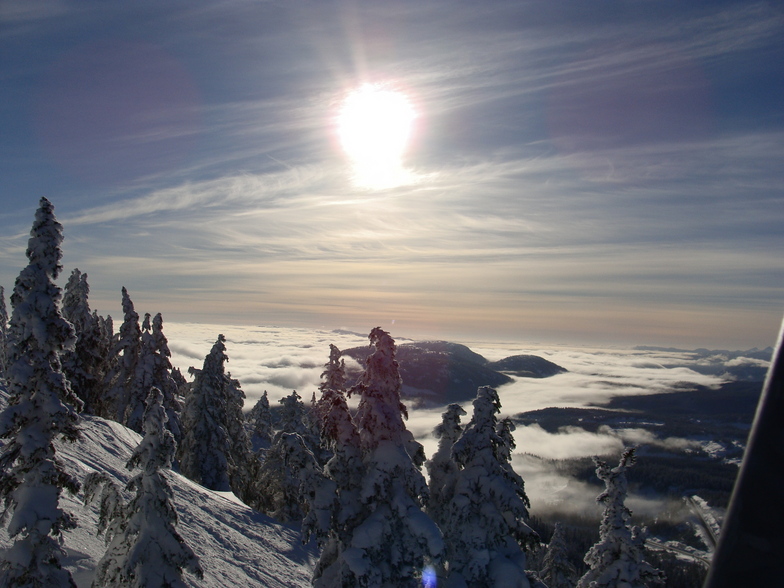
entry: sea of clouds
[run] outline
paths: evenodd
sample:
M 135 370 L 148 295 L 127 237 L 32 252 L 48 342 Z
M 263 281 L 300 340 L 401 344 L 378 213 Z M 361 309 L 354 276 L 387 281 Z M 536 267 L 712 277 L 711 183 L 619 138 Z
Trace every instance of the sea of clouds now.
M 587 407 L 605 402 L 613 397 L 668 392 L 689 383 L 717 388 L 724 380 L 721 376 L 700 374 L 688 367 L 704 361 L 704 357 L 686 352 L 627 349 L 552 347 L 490 342 L 466 343 L 490 361 L 518 354 L 536 354 L 566 368 L 568 372 L 544 379 L 515 378 L 513 382 L 499 388 L 503 416 L 550 407 Z M 200 367 L 219 334 L 225 335 L 229 361 L 226 367 L 233 377 L 239 380 L 246 395 L 246 410 L 250 409 L 266 390 L 272 406 L 295 389 L 306 403 L 317 390 L 332 343 L 341 349 L 368 345 L 367 335 L 343 330 L 336 331 L 268 326 L 222 326 L 201 324 L 167 323 L 165 327 L 174 364 L 187 376 L 188 366 Z M 697 447 L 700 441 L 672 437 L 661 438 L 647 429 L 612 429 L 606 426 L 592 433 L 574 424 L 552 433 L 535 424 L 518 427 L 515 433 L 517 448 L 513 464 L 526 481 L 526 489 L 535 510 L 546 508 L 582 512 L 587 508 L 595 509 L 596 488 L 557 473 L 546 460 L 620 454 L 624 446 L 642 445 L 684 449 Z M 440 421 L 443 409 L 410 409 L 407 427 L 423 445 L 428 456 L 432 455 L 438 444 L 431 431 Z M 654 497 L 631 496 L 632 509 L 641 514 L 661 512 L 666 504 Z M 469 421 L 472 410 L 471 402 L 462 405 L 467 413 L 463 422 Z M 409 341 L 404 336 L 391 332 L 399 344 Z

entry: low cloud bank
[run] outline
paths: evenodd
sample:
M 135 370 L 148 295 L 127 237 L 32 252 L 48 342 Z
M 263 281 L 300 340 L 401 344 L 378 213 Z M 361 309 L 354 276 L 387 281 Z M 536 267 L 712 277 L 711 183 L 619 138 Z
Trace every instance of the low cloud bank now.
M 504 414 L 511 414 L 553 406 L 580 407 L 605 402 L 614 396 L 648 394 L 668 391 L 686 382 L 708 386 L 717 386 L 723 381 L 718 376 L 701 374 L 683 366 L 696 360 L 687 353 L 653 351 L 555 348 L 487 347 L 477 345 L 471 347 L 492 361 L 517 354 L 539 355 L 568 369 L 568 373 L 540 380 L 517 378 L 512 383 L 499 388 Z M 294 328 L 254 326 L 250 327 L 185 323 L 167 323 L 164 330 L 170 342 L 173 363 L 186 375 L 189 366 L 199 367 L 220 333 L 225 334 L 229 361 L 226 368 L 242 385 L 248 399 L 248 409 L 266 389 L 273 403 L 295 389 L 304 397 L 308 397 L 319 387 L 321 370 L 328 359 L 330 342 L 343 349 L 369 344 L 367 337 L 344 330 L 334 331 Z M 679 363 L 678 367 L 661 367 L 666 363 Z M 346 363 L 356 365 L 354 360 L 346 357 Z M 393 336 L 403 342 L 403 337 L 393 332 Z M 464 405 L 470 416 L 470 402 Z
M 589 457 L 596 455 L 620 454 L 624 447 L 643 445 L 672 450 L 700 449 L 700 442 L 688 439 L 675 437 L 660 438 L 652 432 L 641 428 L 614 429 L 605 425 L 599 427 L 595 433 L 576 426 L 560 427 L 557 433 L 550 433 L 537 424 L 518 426 L 515 432 L 517 450 L 544 458 L 556 460 Z
M 603 507 L 596 502 L 596 498 L 604 489 L 604 484 L 596 477 L 595 484 L 587 483 L 565 475 L 554 468 L 552 463 L 533 455 L 514 454 L 512 465 L 525 481 L 525 489 L 531 503 L 531 514 L 594 516 L 598 519 L 601 515 Z M 666 511 L 677 512 L 682 511 L 681 502 L 666 497 L 646 496 L 630 493 L 625 504 L 636 515 L 652 519 Z M 616 454 L 620 457 L 620 451 Z
M 544 379 L 515 378 L 513 382 L 499 388 L 503 417 L 549 407 L 587 407 L 605 402 L 615 396 L 651 394 L 665 392 L 691 384 L 718 386 L 724 381 L 719 376 L 702 374 L 688 368 L 700 360 L 687 353 L 668 351 L 504 347 L 472 347 L 491 361 L 517 354 L 539 355 L 566 368 L 568 372 Z M 220 333 L 225 334 L 229 361 L 225 367 L 241 384 L 247 398 L 245 408 L 249 410 L 266 389 L 272 406 L 295 389 L 307 403 L 318 388 L 323 367 L 328 359 L 330 342 L 343 349 L 369 344 L 367 338 L 356 333 L 273 327 L 249 327 L 167 323 L 165 329 L 173 355 L 172 361 L 186 376 L 189 365 L 199 368 Z M 553 434 L 536 424 L 518 427 L 515 432 L 517 451 L 513 458 L 513 466 L 524 478 L 533 513 L 601 514 L 601 507 L 594 500 L 602 488 L 598 479 L 595 485 L 576 480 L 556 470 L 551 460 L 620 454 L 624 446 L 637 445 L 683 450 L 699 447 L 698 441 L 674 437 L 661 438 L 649 430 L 638 428 L 614 429 L 603 425 L 594 433 L 576 425 L 562 427 Z M 424 446 L 427 457 L 433 456 L 439 442 L 431 433 L 441 419 L 444 408 L 410 410 L 407 427 Z M 666 499 L 631 495 L 627 504 L 636 514 L 653 517 L 676 506 Z M 473 411 L 471 401 L 461 405 L 467 411 L 462 424 L 468 424 Z M 358 366 L 352 358 L 346 358 L 346 363 Z M 358 398 L 351 398 L 350 404 L 356 406 Z
M 279 399 L 296 390 L 304 399 L 309 400 L 313 392 L 317 391 L 323 369 L 329 358 L 329 343 L 335 344 L 342 349 L 369 344 L 367 339 L 345 331 L 339 333 L 298 328 L 225 326 L 185 323 L 167 323 L 164 330 L 169 340 L 172 353 L 172 363 L 186 375 L 189 366 L 201 368 L 205 357 L 220 334 L 225 334 L 228 360 L 226 368 L 232 377 L 239 380 L 246 395 L 245 409 L 249 410 L 266 390 L 272 406 L 276 406 Z

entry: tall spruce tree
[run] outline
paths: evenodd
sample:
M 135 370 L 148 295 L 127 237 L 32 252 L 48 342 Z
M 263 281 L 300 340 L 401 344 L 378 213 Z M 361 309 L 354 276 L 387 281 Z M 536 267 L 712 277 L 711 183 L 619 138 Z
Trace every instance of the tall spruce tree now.
M 279 414 L 279 430 L 289 433 L 295 433 L 304 438 L 310 434 L 305 422 L 306 409 L 305 406 L 296 390 L 293 390 L 290 394 L 279 399 L 281 407 Z
M 7 440 L 0 453 L 0 495 L 4 502 L 3 521 L 8 521 L 8 534 L 15 542 L 3 555 L 0 564 L 0 586 L 75 586 L 70 573 L 61 567 L 62 547 L 57 540 L 62 532 L 75 527 L 75 519 L 59 507 L 59 500 L 63 487 L 72 493 L 78 492 L 79 484 L 56 457 L 54 442 L 58 437 L 73 442 L 80 437 L 78 412 L 82 405 L 61 370 L 61 355 L 74 346 L 75 338 L 72 325 L 62 317 L 59 307 L 61 292 L 55 281 L 62 269 L 61 261 L 62 226 L 55 218 L 53 206 L 46 198 L 42 198 L 31 231 L 26 253 L 30 264 L 17 277 L 11 300 L 13 309 L 9 329 L 9 346 L 7 379 L 10 396 L 8 405 L 0 416 L 0 438 Z
M 127 425 L 129 415 L 133 415 L 132 419 L 143 414 L 143 405 L 144 397 L 140 398 L 142 391 L 136 376 L 142 350 L 142 333 L 139 321 L 139 316 L 125 287 L 122 287 L 122 304 L 124 319 L 115 342 L 112 354 L 115 358 L 112 362 L 115 366 L 107 375 L 105 385 L 107 391 L 100 416 L 114 420 Z
M 254 485 L 257 468 L 257 459 L 253 452 L 251 443 L 245 427 L 245 419 L 243 413 L 245 395 L 238 380 L 232 379 L 230 372 L 227 376 L 226 393 L 226 428 L 230 443 L 229 451 L 230 459 L 229 479 L 232 491 L 242 500 L 247 503 L 255 497 L 257 490 Z
M 225 378 L 224 363 L 228 358 L 225 352 L 225 337 L 221 334 L 206 357 L 201 371 L 193 368 L 189 370 L 194 376 L 193 388 L 186 400 L 182 415 L 183 439 L 178 449 L 178 456 L 181 472 L 190 479 L 210 489 L 222 491 L 229 491 L 229 463 L 230 441 L 225 424 L 226 420 Z
M 422 510 L 428 498 L 427 484 L 420 470 L 425 458 L 423 448 L 406 428 L 403 419 L 408 414 L 400 399 L 402 383 L 395 355 L 395 342 L 387 332 L 377 327 L 368 335 L 375 351 L 367 358 L 365 371 L 351 393 L 361 396 L 356 419 L 364 468 L 359 498 L 361 509 L 352 528 L 344 530 L 348 538 L 344 543 L 336 565 L 354 575 L 347 582 L 364 586 L 388 586 L 413 587 L 420 584 L 423 567 L 440 559 L 444 547 L 441 531 Z
M 238 382 L 225 373 L 224 363 L 228 361 L 224 336 L 220 335 L 206 358 L 202 370 L 191 368 L 194 379 L 192 390 L 186 399 L 182 415 L 183 439 L 178 451 L 181 472 L 192 480 L 210 489 L 222 491 L 234 490 L 241 497 L 249 489 L 245 465 L 251 461 L 249 442 L 243 426 L 242 408 L 244 397 Z
M 310 452 L 316 457 L 320 454 L 320 440 L 319 435 L 311 420 L 309 408 L 303 403 L 299 394 L 294 390 L 291 394 L 280 399 L 279 402 L 281 404 L 279 430 L 288 433 L 295 433 L 300 436 Z
M 330 360 L 322 374 L 321 394 L 316 410 L 321 417 L 322 444 L 332 455 L 325 465 L 324 474 L 333 483 L 334 500 L 331 505 L 331 516 L 327 519 L 309 515 L 303 523 L 303 533 L 306 538 L 315 537 L 322 550 L 313 574 L 313 585 L 318 588 L 355 585 L 356 578 L 341 555 L 344 548 L 349 546 L 353 532 L 360 522 L 364 512 L 360 498 L 364 468 L 358 432 L 351 415 L 343 392 L 345 377 L 343 362 L 340 358 L 340 352 L 334 345 L 330 345 Z
M 122 422 L 129 428 L 139 433 L 143 432 L 143 422 L 145 410 L 145 399 L 154 383 L 153 378 L 154 373 L 155 353 L 151 330 L 150 314 L 146 312 L 141 325 L 140 344 L 134 372 L 129 375 L 129 379 L 126 384 L 126 399 L 127 403 Z
M 575 567 L 569 559 L 569 551 L 566 539 L 563 525 L 561 522 L 557 522 L 543 559 L 542 567 L 540 574 L 543 581 L 547 584 L 548 588 L 574 588 L 576 581 L 577 572 Z
M 514 447 L 511 437 L 511 422 L 498 422 L 497 415 L 500 411 L 501 404 L 496 389 L 481 386 L 473 403 L 473 417 L 452 447 L 452 455 L 458 466 L 453 494 L 445 510 L 442 528 L 447 546 L 447 556 L 450 586 L 486 587 L 505 586 L 528 588 L 530 583 L 525 572 L 526 560 L 524 549 L 538 543 L 538 536 L 527 524 L 529 503 L 522 478 L 513 470 L 509 461 Z
M 161 392 L 153 387 L 148 396 L 143 422 L 144 436 L 127 463 L 128 470 L 141 469 L 128 483 L 126 489 L 134 494 L 129 504 L 123 505 L 112 484 L 108 481 L 108 491 L 104 490 L 98 529 L 105 531 L 108 548 L 97 566 L 93 586 L 119 588 L 185 588 L 186 584 L 182 581 L 182 571 L 186 570 L 200 578 L 203 574 L 197 557 L 176 531 L 177 516 L 173 503 L 173 493 L 162 470 L 170 467 L 176 445 L 171 433 L 165 426 L 167 416 Z M 86 482 L 86 489 L 92 495 L 102 480 L 100 475 Z
M 182 435 L 180 419 L 180 414 L 182 410 L 182 404 L 180 400 L 180 384 L 176 376 L 182 377 L 179 371 L 175 371 L 171 363 L 171 352 L 168 345 L 168 341 L 163 332 L 163 321 L 161 313 L 157 313 L 152 320 L 152 334 L 151 338 L 153 365 L 152 378 L 153 384 L 162 392 L 163 404 L 167 414 L 166 426 L 172 433 L 177 443 L 179 443 Z
M 335 391 L 344 392 L 346 383 L 345 362 L 342 358 L 342 351 L 333 344 L 329 344 L 330 352 L 329 359 L 321 376 L 322 381 L 318 387 L 322 393 L 322 400 L 324 399 L 323 393 L 328 390 Z
M 664 574 L 644 560 L 645 550 L 646 529 L 630 525 L 631 512 L 625 505 L 628 489 L 626 471 L 636 463 L 635 448 L 626 448 L 622 454 L 618 466 L 612 468 L 604 461 L 595 457 L 596 474 L 605 484 L 605 490 L 595 499 L 605 507 L 600 526 L 600 537 L 598 542 L 590 548 L 583 560 L 590 568 L 577 583 L 577 588 L 645 588 L 651 586 L 664 584 Z
M 163 396 L 163 403 L 167 413 L 167 427 L 175 437 L 175 441 L 179 441 L 181 436 L 180 417 L 181 408 L 178 398 L 178 387 L 172 376 L 171 353 L 168 347 L 168 342 L 163 332 L 163 321 L 160 312 L 153 318 L 147 312 L 142 323 L 140 351 L 132 378 L 127 384 L 128 402 L 125 412 L 124 423 L 130 428 L 138 432 L 142 431 L 145 398 L 152 386 L 158 388 Z
M 315 457 L 298 434 L 278 431 L 259 469 L 255 485 L 256 493 L 250 505 L 282 522 L 291 523 L 300 523 L 310 510 L 317 489 L 324 485 L 325 480 Z M 310 501 L 307 493 L 313 493 Z M 334 490 L 329 493 L 334 496 Z
M 266 390 L 246 416 L 246 420 L 248 427 L 251 444 L 254 451 L 269 448 L 273 433 L 271 412 L 267 392 Z
M 88 299 L 89 295 L 89 285 L 87 281 L 87 275 L 76 268 L 72 272 L 64 289 L 62 312 L 64 318 L 73 324 L 76 336 L 76 343 L 74 349 L 66 352 L 63 357 L 63 370 L 71 383 L 72 388 L 84 403 L 84 412 L 95 413 L 95 407 L 100 401 L 103 381 L 106 375 L 106 350 L 103 344 L 103 336 L 99 319 L 96 314 L 90 311 Z
M 445 510 L 454 493 L 454 487 L 458 470 L 457 464 L 452 457 L 452 447 L 460 436 L 463 429 L 460 423 L 461 416 L 467 414 L 459 404 L 450 404 L 442 416 L 442 422 L 434 428 L 434 435 L 439 441 L 437 450 L 426 464 L 429 475 L 429 500 L 427 506 L 427 511 L 430 517 L 442 528 L 445 520 Z

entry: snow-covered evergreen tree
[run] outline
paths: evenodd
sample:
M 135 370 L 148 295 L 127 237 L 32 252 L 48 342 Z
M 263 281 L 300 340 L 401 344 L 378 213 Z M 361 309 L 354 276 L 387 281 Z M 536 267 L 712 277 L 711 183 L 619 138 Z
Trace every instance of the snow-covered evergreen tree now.
M 342 352 L 334 344 L 330 344 L 330 354 L 328 363 L 325 365 L 325 369 L 321 376 L 322 381 L 319 386 L 320 391 L 330 390 L 344 392 L 346 383 L 345 363 L 342 357 Z
M 139 352 L 134 371 L 125 385 L 127 403 L 122 422 L 129 428 L 137 432 L 142 432 L 145 409 L 145 400 L 151 388 L 154 384 L 154 378 L 155 350 L 151 330 L 151 315 L 146 312 L 141 327 Z
M 87 281 L 87 275 L 76 268 L 72 272 L 64 289 L 62 311 L 64 318 L 73 324 L 76 336 L 75 348 L 65 353 L 63 357 L 63 370 L 69 380 L 74 391 L 84 403 L 84 412 L 94 413 L 96 404 L 100 402 L 107 365 L 107 351 L 103 343 L 103 335 L 97 314 L 90 311 L 88 299 L 89 295 L 89 285 Z
M 458 470 L 457 463 L 451 458 L 452 447 L 459 437 L 463 429 L 460 423 L 461 416 L 467 414 L 459 404 L 450 404 L 442 416 L 442 422 L 434 428 L 434 435 L 439 441 L 437 450 L 426 464 L 429 475 L 429 500 L 427 506 L 427 511 L 430 517 L 441 527 L 445 519 L 445 510 L 454 493 L 454 487 Z
M 226 379 L 223 363 L 229 359 L 225 352 L 225 337 L 221 334 L 206 357 L 202 370 L 191 368 L 194 379 L 192 391 L 186 399 L 182 415 L 183 439 L 178 449 L 178 457 L 181 473 L 194 481 L 213 490 L 226 491 L 230 490 L 229 477 L 229 457 L 231 445 L 226 426 L 226 397 L 225 393 Z
M 126 489 L 135 495 L 126 507 L 119 506 L 119 497 L 111 492 L 105 493 L 102 503 L 103 520 L 110 519 L 113 523 L 103 523 L 108 544 L 107 551 L 97 566 L 93 585 L 97 587 L 127 588 L 142 588 L 185 587 L 181 571 L 186 570 L 200 578 L 203 574 L 196 555 L 176 531 L 177 516 L 173 503 L 173 494 L 162 470 L 170 467 L 176 445 L 172 435 L 165 426 L 167 417 L 161 393 L 157 388 L 151 388 L 143 421 L 144 436 L 127 463 L 128 470 L 141 469 L 128 483 Z
M 313 392 L 310 403 L 305 412 L 304 419 L 305 428 L 308 432 L 308 436 L 306 440 L 318 463 L 322 467 L 331 456 L 331 454 L 321 443 L 321 429 L 322 425 L 321 421 L 321 417 L 315 391 Z
M 95 310 L 93 315 L 100 328 L 101 339 L 100 348 L 102 351 L 101 355 L 105 358 L 106 364 L 105 373 L 109 375 L 117 366 L 119 360 L 114 352 L 120 335 L 114 333 L 113 319 L 110 314 L 105 317 L 99 316 Z
M 458 467 L 453 495 L 444 512 L 443 530 L 447 547 L 449 586 L 485 587 L 504 586 L 527 588 L 530 584 L 525 572 L 526 565 L 525 548 L 538 543 L 538 536 L 527 524 L 529 503 L 522 478 L 513 470 L 509 461 L 514 446 L 511 437 L 511 422 L 499 424 L 497 418 L 501 405 L 496 389 L 481 386 L 473 403 L 473 417 L 453 446 L 452 455 Z
M 311 428 L 316 436 L 322 440 L 320 452 L 317 456 L 322 466 L 333 456 L 328 443 L 324 443 L 323 427 L 325 414 L 330 410 L 333 394 L 338 392 L 342 397 L 345 392 L 346 377 L 345 370 L 345 363 L 342 357 L 342 352 L 334 344 L 330 344 L 330 352 L 329 359 L 321 376 L 319 387 L 321 395 L 316 402 L 315 395 L 312 404 L 310 417 L 311 421 Z
M 255 486 L 257 494 L 251 506 L 283 522 L 301 522 L 311 507 L 306 493 L 313 492 L 326 482 L 314 456 L 298 434 L 278 431 L 259 469 Z M 334 489 L 330 494 L 334 497 Z
M 320 440 L 318 432 L 315 429 L 309 415 L 309 408 L 305 406 L 295 389 L 291 394 L 280 399 L 281 409 L 279 415 L 280 420 L 279 425 L 279 431 L 290 433 L 295 433 L 300 436 L 308 449 L 318 459 L 320 452 Z
M 250 444 L 245 430 L 242 409 L 245 397 L 238 382 L 225 373 L 224 363 L 228 361 L 224 336 L 219 334 L 218 339 L 205 359 L 202 370 L 191 368 L 194 379 L 192 390 L 186 399 L 182 415 L 183 440 L 179 447 L 178 455 L 181 472 L 191 479 L 211 489 L 223 491 L 233 490 L 243 499 L 249 494 L 253 495 L 251 479 L 253 474 L 251 466 Z
M 159 312 L 151 321 L 151 315 L 146 313 L 142 324 L 140 352 L 132 380 L 128 384 L 126 389 L 130 392 L 129 401 L 124 418 L 126 426 L 138 432 L 142 429 L 145 395 L 154 386 L 162 392 L 164 406 L 167 412 L 167 427 L 178 442 L 181 438 L 180 417 L 181 407 L 178 397 L 178 386 L 172 376 L 171 353 L 168 347 L 168 342 L 163 332 L 163 319 Z
M 272 420 L 269 402 L 266 389 L 263 394 L 246 416 L 246 420 L 249 430 L 249 436 L 253 450 L 256 451 L 269 448 L 273 436 Z
M 574 588 L 576 581 L 577 572 L 575 567 L 569 559 L 568 555 L 569 551 L 564 532 L 564 527 L 562 523 L 557 522 L 543 559 L 542 568 L 540 571 L 541 578 L 547 584 L 548 588 Z
M 157 313 L 152 321 L 153 369 L 153 384 L 160 389 L 163 396 L 163 404 L 167 414 L 167 427 L 172 433 L 178 444 L 182 435 L 180 419 L 180 414 L 182 410 L 182 403 L 180 399 L 180 389 L 181 383 L 184 379 L 179 371 L 174 369 L 171 363 L 171 352 L 168 345 L 168 340 L 163 332 L 163 321 L 161 313 Z
M 7 365 L 7 346 L 8 324 L 9 317 L 8 317 L 5 299 L 5 293 L 4 288 L 0 285 L 0 378 L 4 378 L 6 373 Z
M 127 521 L 124 501 L 113 479 L 106 472 L 92 472 L 85 477 L 83 486 L 84 498 L 84 504 L 88 505 L 94 501 L 99 491 L 101 491 L 97 529 L 98 534 L 105 534 L 107 544 L 117 534 L 125 529 Z
M 299 395 L 294 389 L 290 394 L 279 399 L 281 407 L 279 414 L 279 430 L 288 433 L 295 433 L 304 438 L 308 436 L 310 432 L 307 428 L 305 421 L 306 408 Z
M 243 411 L 245 395 L 238 380 L 234 379 L 228 373 L 226 387 L 226 427 L 230 442 L 229 452 L 230 460 L 229 478 L 231 488 L 238 497 L 246 503 L 253 499 L 257 491 L 255 487 L 255 479 L 257 467 L 256 458 L 252 450 L 250 439 L 247 433 Z
M 122 287 L 122 305 L 124 317 L 112 354 L 117 358 L 113 362 L 116 367 L 107 375 L 105 384 L 107 391 L 100 416 L 114 420 L 127 425 L 129 414 L 133 420 L 139 420 L 144 410 L 143 402 L 149 389 L 145 392 L 137 379 L 137 370 L 142 350 L 142 334 L 139 322 L 139 317 L 125 287 Z M 137 433 L 141 428 L 137 427 Z
M 75 494 L 79 488 L 79 482 L 66 471 L 56 456 L 54 442 L 57 437 L 73 442 L 80 437 L 78 412 L 82 405 L 61 370 L 61 355 L 75 344 L 73 326 L 63 318 L 59 309 L 61 290 L 54 282 L 62 269 L 61 261 L 62 226 L 55 218 L 53 206 L 46 198 L 42 198 L 31 231 L 26 253 L 29 263 L 17 278 L 11 299 L 12 309 L 9 330 L 7 382 L 10 396 L 8 405 L 0 416 L 0 438 L 7 440 L 0 451 L 0 495 L 4 502 L 3 521 L 8 521 L 7 530 L 14 544 L 2 554 L 0 565 L 0 586 L 74 587 L 70 573 L 61 567 L 62 547 L 58 540 L 62 532 L 75 527 L 75 519 L 59 507 L 59 498 L 63 488 Z
M 315 537 L 321 548 L 320 558 L 314 571 L 313 584 L 318 588 L 355 585 L 355 577 L 341 556 L 343 549 L 350 545 L 352 533 L 361 520 L 363 509 L 360 497 L 364 467 L 358 431 L 354 423 L 342 390 L 344 378 L 330 379 L 327 373 L 329 369 L 322 375 L 322 395 L 318 403 L 318 411 L 322 418 L 322 444 L 332 455 L 325 465 L 324 473 L 334 484 L 335 500 L 332 505 L 332 515 L 327 521 L 310 516 L 303 522 L 303 532 L 306 538 Z M 331 354 L 331 364 L 335 357 Z
M 597 498 L 597 502 L 604 505 L 604 511 L 600 526 L 600 537 L 598 542 L 589 549 L 584 560 L 590 568 L 577 583 L 578 588 L 643 588 L 664 584 L 664 574 L 644 560 L 645 550 L 646 529 L 630 525 L 631 512 L 625 505 L 628 489 L 626 471 L 636 463 L 635 448 L 626 448 L 622 454 L 618 466 L 611 468 L 605 461 L 594 457 L 597 477 L 605 483 L 605 490 Z
M 359 497 L 362 510 L 355 519 L 353 528 L 345 529 L 346 540 L 341 547 L 335 566 L 348 571 L 353 577 L 344 580 L 350 585 L 371 586 L 418 586 L 423 568 L 431 561 L 438 562 L 445 546 L 437 525 L 422 511 L 428 497 L 427 485 L 420 469 L 424 461 L 424 450 L 406 428 L 402 418 L 408 414 L 400 399 L 402 384 L 395 355 L 396 349 L 394 341 L 388 333 L 377 327 L 368 336 L 375 350 L 367 359 L 365 371 L 351 392 L 360 395 L 357 419 L 364 468 Z

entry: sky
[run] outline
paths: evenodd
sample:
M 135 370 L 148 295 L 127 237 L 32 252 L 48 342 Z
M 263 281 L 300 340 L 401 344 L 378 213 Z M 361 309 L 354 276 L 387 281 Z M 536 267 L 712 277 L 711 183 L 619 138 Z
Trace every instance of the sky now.
M 175 322 L 349 329 L 365 333 L 378 324 L 397 336 L 459 340 L 486 339 L 563 343 L 639 344 L 742 349 L 774 345 L 784 311 L 784 193 L 784 9 L 778 1 L 459 1 L 193 1 L 188 3 L 0 0 L 0 282 L 8 293 L 23 265 L 27 236 L 40 196 L 49 197 L 64 228 L 64 277 L 75 267 L 89 275 L 92 308 L 120 318 L 120 288 L 126 286 L 136 306 Z M 406 131 L 393 181 L 378 186 L 360 182 L 358 155 L 346 152 L 340 123 L 347 99 L 363 86 L 402 96 L 414 117 L 410 128 L 390 113 L 365 122 L 375 138 L 386 137 L 380 123 Z

